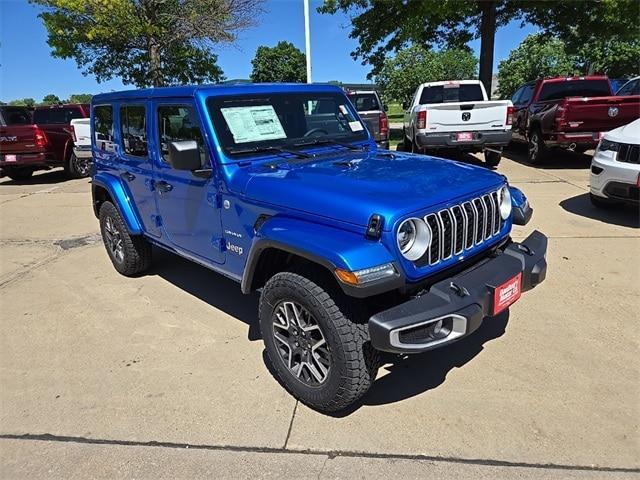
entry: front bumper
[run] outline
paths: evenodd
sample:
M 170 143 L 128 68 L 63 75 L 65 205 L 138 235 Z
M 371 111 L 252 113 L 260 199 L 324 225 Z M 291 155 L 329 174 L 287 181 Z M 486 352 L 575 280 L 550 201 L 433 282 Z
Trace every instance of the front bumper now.
M 500 147 L 508 145 L 512 137 L 512 130 L 499 130 L 497 131 L 472 131 L 474 138 L 473 140 L 460 141 L 456 140 L 456 132 L 430 133 L 418 133 L 416 136 L 416 143 L 421 148 L 481 148 L 485 146 L 489 146 Z
M 590 188 L 591 194 L 600 197 L 620 200 L 634 204 L 639 204 L 639 196 L 638 177 L 640 174 L 640 164 L 636 164 L 617 161 L 615 152 L 607 151 L 604 152 L 596 151 L 591 163 Z
M 417 353 L 444 346 L 468 335 L 478 328 L 485 317 L 493 315 L 494 289 L 520 274 L 522 279 L 520 288 L 522 292 L 529 291 L 545 279 L 547 266 L 546 259 L 547 237 L 538 231 L 535 231 L 521 243 L 512 243 L 496 257 L 488 259 L 466 271 L 437 283 L 431 287 L 428 293 L 376 314 L 369 319 L 369 329 L 372 346 L 379 350 L 396 353 Z M 443 320 L 448 326 L 450 333 L 441 339 L 428 336 L 429 325 L 438 320 Z

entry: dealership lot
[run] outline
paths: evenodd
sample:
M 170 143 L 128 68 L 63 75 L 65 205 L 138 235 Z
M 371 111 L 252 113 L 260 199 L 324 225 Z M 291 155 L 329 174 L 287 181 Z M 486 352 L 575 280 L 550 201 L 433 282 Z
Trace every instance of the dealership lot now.
M 479 332 L 453 346 L 408 359 L 390 358 L 362 405 L 339 417 L 324 416 L 307 408 L 285 392 L 265 367 L 262 344 L 256 322 L 257 296 L 245 297 L 234 282 L 170 254 L 158 252 L 151 273 L 131 280 L 117 274 L 105 254 L 91 206 L 88 180 L 66 181 L 62 171 L 41 172 L 26 184 L 0 180 L 0 302 L 2 310 L 0 321 L 0 473 L 3 477 L 86 476 L 92 472 L 135 477 L 251 476 L 257 472 L 278 477 L 388 476 L 391 472 L 411 478 L 519 476 L 523 478 L 626 478 L 639 475 L 640 374 L 638 321 L 640 228 L 637 210 L 603 211 L 591 207 L 588 196 L 589 156 L 561 153 L 541 169 L 522 163 L 522 152 L 510 152 L 497 169 L 528 195 L 536 213 L 528 226 L 515 228 L 514 237 L 521 240 L 536 228 L 549 235 L 548 280 L 523 298 L 505 315 L 487 322 Z

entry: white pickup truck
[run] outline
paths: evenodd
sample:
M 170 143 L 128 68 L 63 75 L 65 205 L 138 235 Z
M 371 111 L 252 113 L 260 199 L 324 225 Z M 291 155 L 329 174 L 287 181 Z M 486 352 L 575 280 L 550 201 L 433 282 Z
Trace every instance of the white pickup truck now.
M 402 105 L 405 109 L 403 126 L 404 142 L 403 146 L 405 151 L 421 152 L 425 150 L 454 149 L 476 152 L 484 151 L 485 161 L 491 167 L 497 166 L 501 158 L 503 148 L 511 141 L 513 105 L 510 100 L 489 101 L 483 84 L 477 80 L 463 80 L 461 81 L 444 81 L 425 83 L 417 88 L 410 105 Z
M 92 158 L 91 140 L 90 125 L 90 118 L 78 118 L 71 120 L 71 131 L 74 144 L 73 151 L 76 168 L 82 177 L 87 177 L 90 173 Z

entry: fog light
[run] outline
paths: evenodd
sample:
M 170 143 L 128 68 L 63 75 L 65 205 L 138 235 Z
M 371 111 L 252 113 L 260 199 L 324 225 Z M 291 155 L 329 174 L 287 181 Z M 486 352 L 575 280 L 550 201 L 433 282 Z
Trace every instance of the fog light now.
M 452 318 L 447 318 L 445 319 L 440 319 L 428 325 L 428 334 L 431 339 L 435 340 L 439 340 L 447 337 L 451 333 L 452 327 Z

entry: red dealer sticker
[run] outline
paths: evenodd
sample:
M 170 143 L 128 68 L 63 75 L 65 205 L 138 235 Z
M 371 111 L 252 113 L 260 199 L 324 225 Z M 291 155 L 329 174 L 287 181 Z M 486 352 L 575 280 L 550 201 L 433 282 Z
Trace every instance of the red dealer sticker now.
M 459 141 L 473 141 L 474 137 L 472 132 L 464 132 L 460 133 L 456 133 L 456 140 Z
M 507 308 L 520 298 L 521 294 L 521 287 L 522 273 L 518 273 L 516 276 L 495 288 L 494 293 L 493 315 L 496 315 Z

